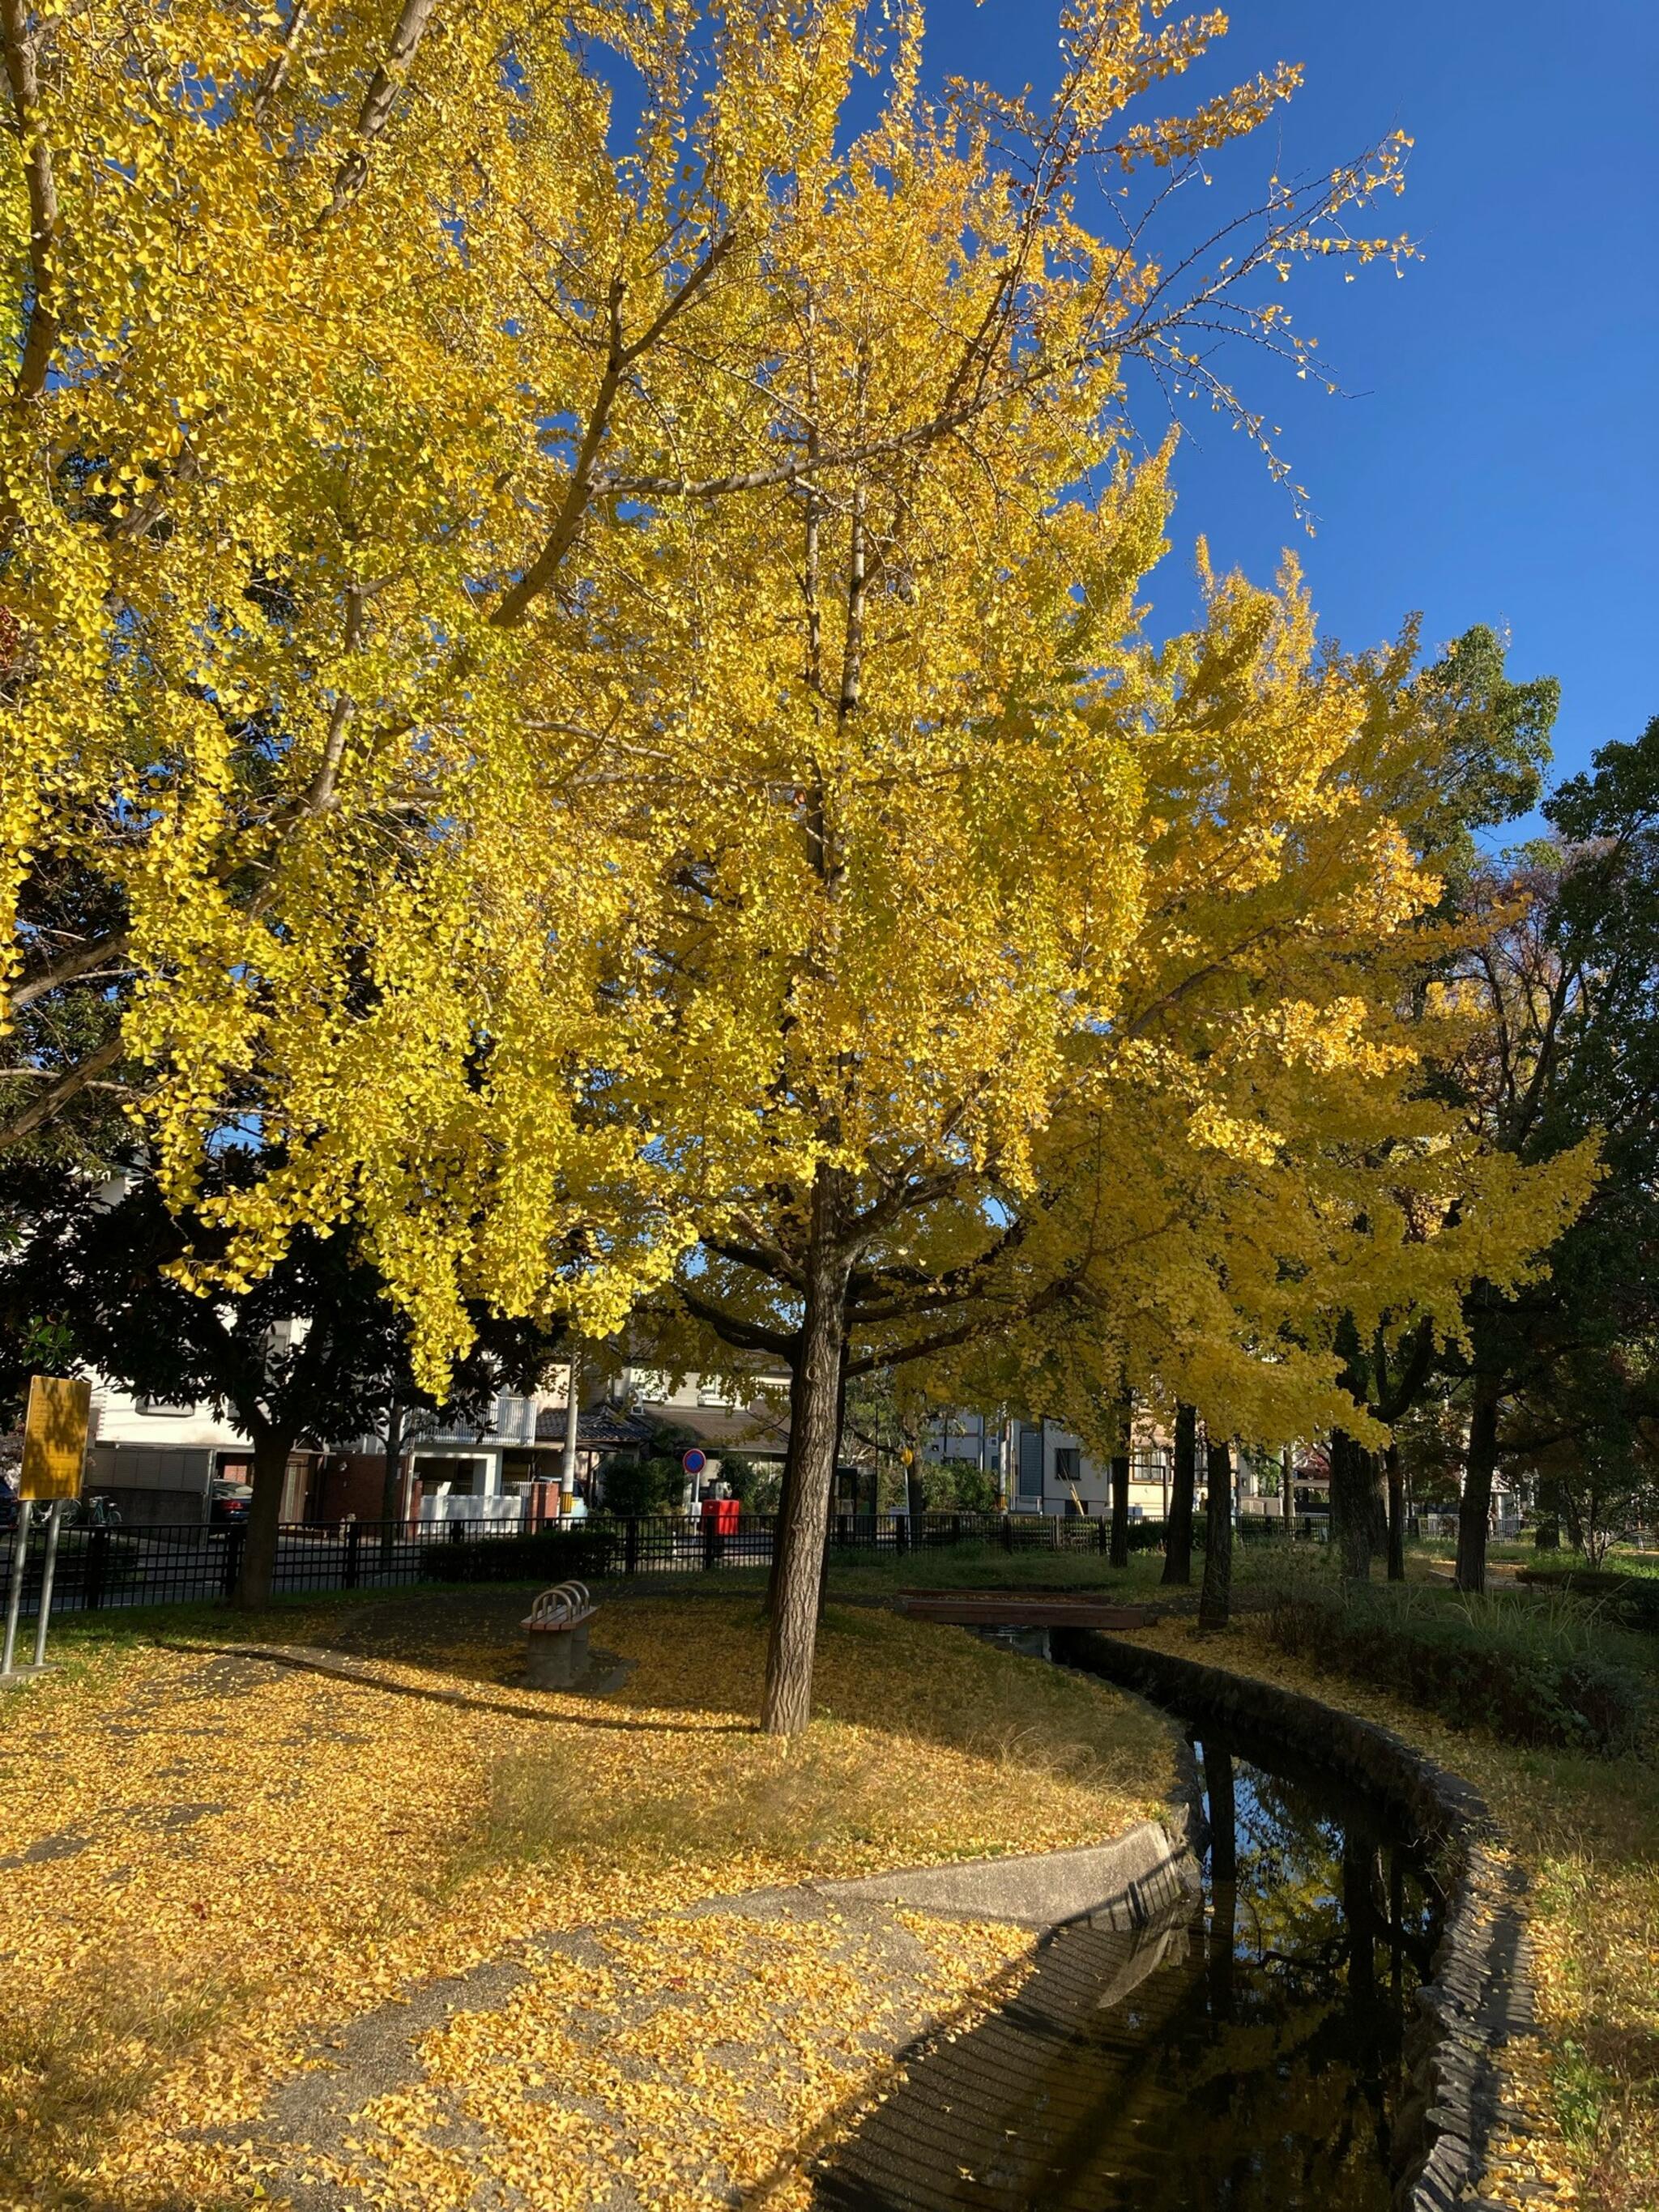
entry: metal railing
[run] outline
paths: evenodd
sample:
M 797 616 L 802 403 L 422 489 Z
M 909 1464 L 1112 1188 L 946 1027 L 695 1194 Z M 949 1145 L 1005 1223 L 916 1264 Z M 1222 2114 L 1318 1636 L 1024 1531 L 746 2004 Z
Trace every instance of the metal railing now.
M 596 1516 L 535 1528 L 524 1522 L 345 1522 L 328 1527 L 288 1523 L 279 1529 L 272 1589 L 280 1594 L 443 1582 L 545 1578 L 551 1568 L 567 1565 L 586 1578 L 765 1565 L 772 1559 L 776 1517 L 746 1514 L 725 1534 L 699 1519 L 678 1516 Z M 235 1588 L 246 1537 L 245 1525 L 213 1528 L 193 1523 L 154 1527 L 68 1528 L 60 1536 L 53 1610 L 70 1611 L 228 1598 Z M 992 1541 L 1008 1549 L 1103 1549 L 1105 1532 L 1099 1522 L 965 1512 L 930 1514 L 913 1523 L 904 1514 L 833 1515 L 828 1533 L 831 1548 L 901 1555 L 913 1549 Z M 29 1535 L 21 1610 L 32 1613 L 38 1600 L 44 1556 L 44 1531 Z M 9 1583 L 16 1535 L 0 1534 L 0 1590 Z
M 478 1522 L 286 1524 L 279 1529 L 272 1588 L 276 1595 L 441 1583 L 538 1580 L 545 1584 L 574 1574 L 586 1582 L 646 1574 L 696 1572 L 770 1565 L 777 1524 L 775 1515 L 744 1514 L 726 1534 L 697 1518 L 682 1516 L 615 1516 L 600 1514 L 545 1525 Z M 245 1525 L 216 1528 L 192 1524 L 157 1527 L 66 1528 L 59 1537 L 53 1612 L 228 1599 L 236 1588 L 246 1535 Z M 1110 1527 L 1105 1519 L 964 1511 L 831 1515 L 826 1536 L 831 1551 L 893 1556 L 967 1545 L 994 1546 L 1006 1552 L 1108 1553 Z M 37 1528 L 29 1537 L 21 1610 L 32 1614 L 39 1600 L 45 1533 Z M 1143 1551 L 1162 1544 L 1162 1524 L 1141 1521 L 1131 1525 L 1131 1547 Z M 0 1534 L 0 1592 L 9 1585 L 15 1531 Z

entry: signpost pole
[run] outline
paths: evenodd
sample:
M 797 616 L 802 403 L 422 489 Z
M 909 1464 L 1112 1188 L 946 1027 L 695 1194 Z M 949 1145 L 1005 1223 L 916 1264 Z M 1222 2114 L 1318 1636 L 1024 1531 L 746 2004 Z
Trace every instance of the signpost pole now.
M 33 1664 L 37 1669 L 44 1666 L 59 1534 L 67 1501 L 53 1500 L 48 1509 L 46 1547 L 35 1633 Z
M 20 1486 L 19 1521 L 15 1538 L 0 1676 L 11 1677 L 33 1506 L 37 1500 L 47 1506 L 46 1546 L 35 1635 L 34 1666 L 43 1666 L 63 1504 L 81 1495 L 88 1437 L 91 1385 L 86 1378 L 36 1376 L 31 1378 L 25 1423 Z
M 32 1501 L 26 1498 L 21 1501 L 13 1536 L 13 1546 L 3 1640 L 3 1650 L 0 1654 L 0 1678 L 11 1674 L 33 1510 Z

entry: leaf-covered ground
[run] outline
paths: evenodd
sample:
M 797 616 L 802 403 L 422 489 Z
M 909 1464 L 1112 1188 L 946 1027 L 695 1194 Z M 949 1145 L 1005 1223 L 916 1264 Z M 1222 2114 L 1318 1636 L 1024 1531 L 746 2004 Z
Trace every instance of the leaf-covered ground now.
M 1175 1777 L 1170 1731 L 1128 1699 L 1030 1662 L 876 1611 L 830 1608 L 823 1634 L 813 1729 L 788 1748 L 755 1734 L 763 1632 L 750 1596 L 609 1603 L 596 1639 L 630 1667 L 610 1695 L 544 1701 L 520 1682 L 523 1591 L 315 1601 L 253 1621 L 173 1620 L 152 1641 L 129 1622 L 70 1629 L 64 1668 L 0 1705 L 0 1835 L 6 2007 L 0 2017 L 0 2203 L 105 2212 L 173 2212 L 316 2192 L 315 2203 L 449 2207 L 520 2199 L 546 2207 L 601 2203 L 608 2172 L 641 2203 L 719 2203 L 720 2176 L 788 2189 L 791 2149 L 879 2079 L 881 2048 L 964 2001 L 1023 1948 L 1016 1932 L 913 1920 L 902 1972 L 821 1917 L 680 1916 L 700 1900 L 902 1864 L 1060 1846 L 1109 1836 L 1158 1810 Z M 307 2159 L 304 2131 L 272 2121 L 282 2100 L 404 2005 L 416 2015 L 452 1988 L 418 2041 L 416 2079 L 373 2081 L 360 2114 Z M 380 1680 L 343 1680 L 201 1648 L 231 1632 L 246 1639 L 326 1646 L 362 1660 Z M 507 1959 L 509 1986 L 458 1984 L 447 1979 Z M 463 1704 L 408 1696 L 406 1688 L 462 1690 Z M 574 2071 L 587 2100 L 553 2095 Z
M 1509 2094 L 1525 2123 L 1495 2142 L 1484 2192 L 1501 2203 L 1581 2204 L 1592 2212 L 1651 2212 L 1659 2203 L 1659 1776 L 1650 1752 L 1614 1759 L 1503 1745 L 1484 1729 L 1457 1730 L 1431 1714 L 1285 1654 L 1269 1642 L 1261 1622 L 1245 1618 L 1220 1636 L 1200 1637 L 1189 1625 L 1168 1623 L 1144 1638 L 1211 1663 L 1273 1680 L 1382 1723 L 1481 1789 L 1529 1880 L 1529 1929 L 1540 2035 L 1509 2051 Z

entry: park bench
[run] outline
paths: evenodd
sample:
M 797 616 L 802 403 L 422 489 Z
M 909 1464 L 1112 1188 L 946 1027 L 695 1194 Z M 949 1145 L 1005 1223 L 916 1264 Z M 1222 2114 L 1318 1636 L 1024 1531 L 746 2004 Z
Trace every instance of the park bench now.
M 538 1595 L 523 1625 L 528 1636 L 526 1677 L 530 1687 L 562 1690 L 574 1686 L 586 1673 L 589 1663 L 589 1624 L 597 1609 L 585 1584 L 573 1581 L 561 1583 Z

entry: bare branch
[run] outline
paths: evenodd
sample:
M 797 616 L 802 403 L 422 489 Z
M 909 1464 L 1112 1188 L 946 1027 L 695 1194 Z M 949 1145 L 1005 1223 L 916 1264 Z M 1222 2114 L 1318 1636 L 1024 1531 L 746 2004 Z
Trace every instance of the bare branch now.
M 122 930 L 88 940 L 24 975 L 9 996 L 12 1011 L 19 1012 L 41 998 L 67 984 L 85 978 L 122 959 L 131 944 L 128 932 Z
M 270 106 L 286 82 L 292 64 L 312 15 L 311 0 L 295 0 L 280 46 L 257 88 L 251 106 L 252 119 L 256 125 L 262 124 Z
M 54 261 L 61 222 L 51 148 L 41 117 L 35 33 L 30 30 L 26 0 L 0 0 L 0 40 L 11 97 L 15 130 L 23 149 L 23 166 L 29 210 L 29 264 L 31 298 L 22 350 L 14 380 L 14 396 L 25 400 L 38 399 L 45 390 L 60 329 Z
M 118 1030 L 90 1054 L 52 1082 L 8 1123 L 0 1126 L 0 1150 L 25 1139 L 53 1117 L 80 1092 L 89 1087 L 123 1056 L 124 1042 Z
M 620 274 L 612 279 L 607 299 L 608 343 L 605 363 L 588 416 L 580 446 L 554 526 L 540 553 L 492 610 L 488 618 L 493 628 L 515 628 L 523 622 L 535 599 L 552 580 L 574 542 L 580 525 L 600 485 L 597 462 L 625 375 L 694 300 L 732 249 L 736 234 L 729 233 L 714 241 L 641 335 L 631 342 L 624 341 L 621 316 L 626 286 Z
M 712 1301 L 705 1300 L 683 1283 L 677 1286 L 678 1297 L 694 1316 L 706 1322 L 723 1340 L 737 1348 L 768 1352 L 793 1367 L 797 1358 L 798 1344 L 795 1337 L 738 1318 Z
M 368 176 L 369 154 L 390 120 L 398 95 L 419 46 L 438 0 L 404 0 L 385 58 L 374 71 L 361 107 L 350 148 L 339 166 L 330 202 L 318 220 L 318 228 L 343 213 L 361 191 Z

